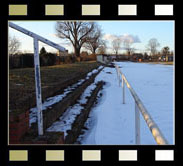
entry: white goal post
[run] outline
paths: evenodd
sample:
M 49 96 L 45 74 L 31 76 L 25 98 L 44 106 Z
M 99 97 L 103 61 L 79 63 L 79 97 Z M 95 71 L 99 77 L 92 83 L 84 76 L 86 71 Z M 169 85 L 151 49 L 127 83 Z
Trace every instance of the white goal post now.
M 43 135 L 44 131 L 43 130 L 43 122 L 42 105 L 42 101 L 41 88 L 40 69 L 39 52 L 39 44 L 38 42 L 40 41 L 63 52 L 67 51 L 66 50 L 65 48 L 49 40 L 30 31 L 15 24 L 11 22 L 9 22 L 9 27 L 10 27 L 27 35 L 33 38 L 34 42 L 34 62 L 35 78 L 36 96 L 37 113 L 38 131 L 38 135 Z

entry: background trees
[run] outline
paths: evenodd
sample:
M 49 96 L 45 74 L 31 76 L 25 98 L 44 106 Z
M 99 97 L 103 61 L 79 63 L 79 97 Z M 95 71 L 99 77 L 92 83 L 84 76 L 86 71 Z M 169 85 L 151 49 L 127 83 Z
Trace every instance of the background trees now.
M 56 54 L 48 52 L 46 50 L 43 46 L 40 51 L 40 65 L 43 66 L 48 66 L 55 65 L 56 64 L 56 60 L 57 58 Z
M 163 57 L 164 57 L 166 61 L 168 61 L 168 57 L 170 54 L 170 48 L 168 46 L 164 46 L 166 47 L 163 47 L 161 52 L 163 53 L 161 53 Z
M 123 46 L 126 51 L 127 51 L 127 55 L 131 55 L 134 51 L 134 48 L 132 48 L 132 44 L 133 44 L 130 40 L 126 39 L 124 40 L 123 41 Z
M 165 56 L 169 55 L 170 53 L 170 49 L 167 45 L 166 47 L 163 47 L 162 50 L 162 55 Z
M 92 54 L 96 54 L 97 49 L 103 45 L 104 43 L 105 42 L 101 39 L 102 35 L 102 32 L 100 27 L 96 24 L 95 25 L 92 33 L 89 34 L 88 39 L 84 45 L 84 46 L 87 50 L 91 51 Z
M 91 36 L 94 34 L 95 34 L 96 28 L 96 23 L 92 22 L 88 22 L 74 21 L 65 21 L 63 22 L 57 22 L 56 25 L 56 31 L 57 35 L 59 38 L 69 40 L 72 45 L 73 46 L 75 55 L 79 58 L 80 56 L 80 51 L 83 44 L 89 41 Z
M 157 49 L 160 45 L 160 44 L 156 38 L 153 38 L 149 40 L 147 46 L 147 50 L 149 50 L 150 51 L 152 56 L 153 56 L 157 53 Z
M 20 41 L 14 36 L 13 37 L 9 35 L 8 40 L 8 49 L 9 55 L 13 55 L 17 53 L 21 45 Z
M 106 44 L 105 40 L 103 40 L 102 43 L 97 50 L 97 53 L 100 54 L 106 54 L 107 47 Z
M 118 37 L 116 37 L 112 42 L 112 47 L 116 55 L 117 55 L 119 50 L 121 47 L 121 39 Z

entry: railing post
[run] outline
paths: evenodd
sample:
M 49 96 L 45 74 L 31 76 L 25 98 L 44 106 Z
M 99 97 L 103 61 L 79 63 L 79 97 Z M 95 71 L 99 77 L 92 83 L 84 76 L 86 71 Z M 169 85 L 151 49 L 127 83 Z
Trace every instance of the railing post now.
M 118 79 L 119 83 L 119 88 L 120 86 L 121 81 L 120 72 L 119 74 L 119 81 Z
M 140 115 L 137 104 L 136 103 L 135 101 L 135 137 L 136 145 L 140 145 Z
M 114 66 L 116 67 L 117 77 L 119 84 L 120 87 L 120 81 L 121 83 L 120 79 L 120 75 L 118 66 Z
M 162 145 L 167 145 L 168 143 L 168 142 L 165 138 L 161 132 L 159 128 L 153 120 L 148 112 L 144 106 L 142 102 L 139 98 L 136 93 L 131 86 L 124 75 L 117 69 L 119 69 L 117 65 L 115 65 L 117 73 L 118 78 L 120 72 L 122 81 L 123 97 L 123 103 L 125 103 L 125 83 L 126 85 L 130 91 L 135 101 L 135 141 L 138 146 L 140 143 L 140 112 L 144 119 L 154 138 L 157 143 L 157 144 Z
M 119 70 L 117 65 L 117 71 L 118 81 L 119 79 Z
M 123 104 L 125 104 L 125 85 L 123 77 L 123 75 L 121 76 L 122 78 L 122 87 L 123 99 Z
M 43 135 L 43 123 L 42 106 L 42 101 L 41 90 L 41 86 L 40 69 L 39 53 L 39 49 L 38 40 L 37 38 L 34 38 L 34 61 L 35 77 L 36 93 L 36 98 L 37 110 L 37 114 L 38 130 L 38 135 Z
M 115 66 L 117 77 L 118 80 L 118 73 L 117 66 Z

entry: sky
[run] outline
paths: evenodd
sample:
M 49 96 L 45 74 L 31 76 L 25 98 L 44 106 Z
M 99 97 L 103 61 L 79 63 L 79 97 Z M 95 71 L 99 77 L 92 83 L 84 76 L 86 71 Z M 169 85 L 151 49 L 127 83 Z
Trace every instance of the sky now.
M 128 38 L 132 39 L 132 47 L 135 48 L 136 52 L 143 52 L 147 51 L 146 48 L 148 41 L 152 38 L 156 38 L 160 44 L 159 51 L 164 47 L 167 46 L 169 47 L 171 51 L 174 51 L 174 21 L 96 21 L 101 28 L 103 35 L 103 39 L 107 40 L 108 53 L 113 53 L 113 50 L 111 48 L 111 42 L 114 36 L 120 36 L 123 38 Z M 56 21 L 11 21 L 14 23 L 33 32 L 62 46 L 69 50 L 69 52 L 73 52 L 73 47 L 64 40 L 56 37 L 56 33 L 55 29 Z M 33 39 L 26 35 L 11 28 L 9 28 L 9 34 L 18 38 L 21 43 L 20 52 L 33 52 Z M 40 42 L 39 49 L 40 49 L 44 46 L 48 52 L 56 52 L 57 50 L 45 44 Z M 121 53 L 126 50 L 122 49 L 118 52 Z

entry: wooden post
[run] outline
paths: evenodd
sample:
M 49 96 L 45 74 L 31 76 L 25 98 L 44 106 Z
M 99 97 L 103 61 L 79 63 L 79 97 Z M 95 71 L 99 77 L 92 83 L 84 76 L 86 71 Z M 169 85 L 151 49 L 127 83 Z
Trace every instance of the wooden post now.
M 36 94 L 36 98 L 37 110 L 37 114 L 38 130 L 38 135 L 43 135 L 43 122 L 42 107 L 42 103 L 41 86 L 40 69 L 39 52 L 38 39 L 36 38 L 34 38 L 34 62 L 35 76 L 35 80 Z

